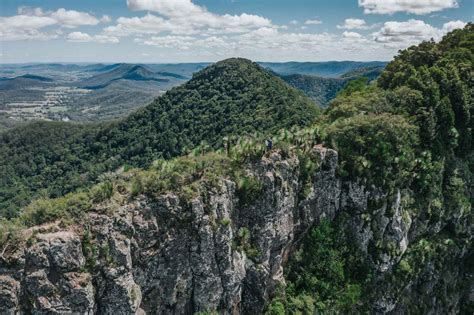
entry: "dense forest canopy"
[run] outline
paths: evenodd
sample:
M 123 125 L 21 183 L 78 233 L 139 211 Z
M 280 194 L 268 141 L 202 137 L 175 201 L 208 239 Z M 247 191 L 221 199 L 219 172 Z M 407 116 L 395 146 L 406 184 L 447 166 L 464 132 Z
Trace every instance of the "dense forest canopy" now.
M 128 117 L 114 123 L 84 125 L 64 123 L 36 122 L 2 134 L 0 156 L 2 179 L 0 190 L 1 217 L 15 217 L 18 211 L 36 197 L 57 197 L 95 182 L 101 173 L 126 165 L 145 167 L 158 157 L 167 159 L 183 154 L 204 143 L 215 148 L 222 147 L 222 139 L 226 136 L 248 135 L 258 132 L 272 136 L 280 129 L 295 126 L 303 127 L 312 124 L 318 116 L 318 108 L 300 92 L 287 86 L 283 81 L 256 64 L 244 59 L 229 59 L 211 66 L 195 74 L 189 82 L 171 90 L 151 104 Z M 435 177 L 446 164 L 443 176 L 449 178 L 466 177 L 467 169 L 473 165 L 458 166 L 460 157 L 472 160 L 472 96 L 473 27 L 470 23 L 465 29 L 452 31 L 439 43 L 425 42 L 402 51 L 386 68 L 374 86 L 362 78 L 350 82 L 319 120 L 319 124 L 325 127 L 327 144 L 339 150 L 344 160 L 341 166 L 341 175 L 367 178 L 373 185 L 391 184 L 394 171 L 411 163 L 414 174 L 403 175 L 428 178 Z M 414 172 L 428 163 L 433 173 L 429 175 Z M 382 134 L 387 136 L 387 142 L 383 142 Z
M 35 197 L 57 197 L 95 182 L 100 174 L 113 170 L 125 164 L 146 168 L 154 159 L 169 158 L 183 154 L 204 142 L 213 147 L 221 147 L 223 136 L 252 134 L 256 132 L 271 135 L 283 128 L 294 126 L 307 126 L 314 122 L 319 112 L 314 103 L 301 92 L 288 86 L 280 79 L 258 65 L 245 59 L 229 59 L 217 63 L 195 74 L 189 82 L 171 90 L 148 106 L 120 121 L 98 125 L 77 125 L 68 123 L 36 122 L 0 135 L 0 158 L 2 182 L 0 188 L 0 216 L 12 217 Z
M 369 187 L 382 187 L 388 192 L 402 189 L 412 197 L 406 205 L 412 219 L 417 219 L 419 234 L 394 271 L 385 281 L 398 288 L 410 287 L 412 277 L 419 277 L 427 264 L 436 265 L 437 272 L 448 274 L 453 266 L 465 264 L 449 254 L 471 242 L 472 205 L 474 193 L 473 179 L 474 169 L 473 135 L 474 93 L 473 83 L 474 39 L 474 24 L 468 24 L 465 28 L 451 32 L 438 43 L 431 41 L 404 50 L 388 65 L 374 87 L 357 82 L 340 93 L 325 113 L 323 123 L 326 134 L 322 141 L 338 150 L 341 158 L 340 174 L 343 178 L 360 180 Z M 276 296 L 268 308 L 268 314 L 307 313 L 332 311 L 363 313 L 370 311 L 370 296 L 376 295 L 375 290 L 385 284 L 373 278 L 359 249 L 351 246 L 350 236 L 344 232 L 350 219 L 347 214 L 338 217 L 333 223 L 323 222 L 307 234 L 297 252 L 291 257 L 285 278 L 287 282 L 286 288 Z M 409 296 L 404 302 L 411 312 L 422 313 L 429 308 L 434 297 L 430 296 L 423 300 L 411 301 Z M 391 251 L 390 244 L 375 244 L 373 251 Z M 460 307 L 464 313 L 472 313 L 472 303 L 467 302 Z M 469 287 L 469 279 L 459 279 L 463 286 Z M 471 252 L 467 259 L 472 258 L 472 246 L 467 246 Z

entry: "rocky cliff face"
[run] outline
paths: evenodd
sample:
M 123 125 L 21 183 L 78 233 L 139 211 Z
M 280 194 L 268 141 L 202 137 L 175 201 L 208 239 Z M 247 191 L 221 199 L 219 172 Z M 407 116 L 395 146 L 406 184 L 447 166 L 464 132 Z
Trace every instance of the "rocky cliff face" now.
M 440 301 L 437 294 L 431 294 L 432 312 L 458 310 L 460 295 L 449 292 L 463 272 L 460 268 L 452 268 L 450 279 L 438 273 L 439 268 L 431 265 L 430 259 L 413 278 L 400 284 L 389 281 L 394 266 L 406 256 L 417 235 L 413 229 L 420 225 L 404 206 L 407 195 L 401 190 L 392 197 L 377 189 L 368 189 L 354 182 L 343 182 L 337 177 L 338 153 L 316 145 L 312 153 L 320 162 L 309 192 L 303 198 L 299 193 L 299 159 L 295 156 L 286 156 L 278 152 L 269 153 L 258 162 L 249 166 L 247 171 L 258 177 L 263 183 L 263 191 L 260 197 L 249 205 L 239 203 L 234 182 L 224 179 L 204 197 L 186 201 L 172 193 L 152 198 L 143 196 L 121 203 L 114 199 L 97 206 L 95 211 L 88 213 L 85 226 L 64 226 L 53 224 L 37 227 L 28 231 L 31 235 L 27 244 L 4 258 L 0 265 L 0 314 L 28 313 L 43 314 L 76 313 L 83 314 L 186 314 L 217 311 L 222 314 L 260 314 L 277 287 L 285 282 L 283 271 L 289 256 L 307 230 L 325 218 L 332 220 L 342 213 L 347 214 L 346 227 L 366 255 L 381 289 L 372 296 L 373 311 L 379 313 L 404 313 L 403 301 L 423 296 L 428 292 L 441 290 L 447 301 Z M 453 259 L 461 259 L 467 254 L 464 247 L 450 253 Z

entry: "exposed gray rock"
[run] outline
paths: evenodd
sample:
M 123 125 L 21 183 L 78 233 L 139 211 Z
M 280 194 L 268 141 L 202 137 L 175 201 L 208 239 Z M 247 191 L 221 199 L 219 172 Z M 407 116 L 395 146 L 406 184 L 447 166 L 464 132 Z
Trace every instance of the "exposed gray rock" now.
M 66 313 L 91 314 L 95 311 L 94 290 L 92 283 L 92 276 L 88 273 L 83 271 L 85 260 L 82 251 L 81 241 L 78 235 L 70 231 L 62 231 L 54 233 L 38 234 L 35 238 L 37 242 L 25 250 L 25 268 L 23 278 L 21 282 L 23 296 L 18 296 L 17 299 L 22 301 L 20 308 L 21 312 L 40 314 L 62 314 Z
M 0 276 L 0 314 L 15 314 L 20 307 L 19 303 L 20 293 L 20 283 L 8 276 Z
M 412 229 L 422 224 L 413 220 L 403 205 L 404 191 L 398 191 L 391 197 L 375 187 L 366 187 L 357 182 L 343 182 L 337 176 L 338 152 L 316 145 L 310 153 L 320 165 L 307 194 L 302 197 L 299 176 L 299 159 L 295 156 L 286 157 L 275 150 L 247 169 L 248 174 L 257 177 L 263 184 L 262 194 L 248 206 L 243 206 L 238 200 L 235 182 L 222 178 L 216 187 L 210 187 L 206 195 L 187 201 L 172 193 L 152 198 L 141 196 L 121 204 L 112 203 L 88 214 L 80 233 L 90 238 L 86 243 L 73 229 L 52 233 L 37 233 L 34 245 L 22 249 L 17 261 L 25 261 L 13 266 L 0 266 L 0 313 L 73 314 L 186 314 L 216 311 L 221 314 L 260 314 L 278 286 L 286 284 L 283 273 L 288 258 L 297 242 L 312 227 L 324 218 L 332 220 L 342 212 L 349 214 L 345 226 L 369 261 L 377 279 L 383 280 L 399 262 L 410 246 Z M 399 302 L 402 294 L 389 285 L 382 286 L 379 295 L 374 298 L 373 313 L 404 312 Z M 422 277 L 406 285 L 404 290 L 409 293 L 412 286 L 418 288 L 424 281 L 426 293 L 437 289 L 444 279 L 427 268 Z M 437 301 L 433 301 L 433 311 L 437 312 L 443 309 Z M 454 301 L 451 310 L 459 306 Z

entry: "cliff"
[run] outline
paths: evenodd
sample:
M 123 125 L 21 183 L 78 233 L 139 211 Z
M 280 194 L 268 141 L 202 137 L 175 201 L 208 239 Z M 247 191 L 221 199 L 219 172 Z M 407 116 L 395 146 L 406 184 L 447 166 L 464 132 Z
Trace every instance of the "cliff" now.
M 466 258 L 469 242 L 451 247 L 435 258 L 426 256 L 415 266 L 412 252 L 420 252 L 420 235 L 444 236 L 438 232 L 446 228 L 440 221 L 434 226 L 410 212 L 406 205 L 409 194 L 400 190 L 389 196 L 379 189 L 364 187 L 355 182 L 344 181 L 337 176 L 338 152 L 316 145 L 309 153 L 317 163 L 317 170 L 312 174 L 309 190 L 301 194 L 300 157 L 275 150 L 264 155 L 261 159 L 246 166 L 246 172 L 259 179 L 263 186 L 259 194 L 251 202 L 243 203 L 235 182 L 228 178 L 222 178 L 204 194 L 189 200 L 173 193 L 151 196 L 143 194 L 133 197 L 126 191 L 117 190 L 110 199 L 96 204 L 86 215 L 82 225 L 55 222 L 34 227 L 23 232 L 27 241 L 13 251 L 6 250 L 0 263 L 0 314 L 54 314 L 65 313 L 88 314 L 187 314 L 216 311 L 221 314 L 255 314 L 263 312 L 278 288 L 285 285 L 285 267 L 309 230 L 324 220 L 342 220 L 344 229 L 362 252 L 374 275 L 372 284 L 378 286 L 368 298 L 372 313 L 402 313 L 414 303 L 425 304 L 427 313 L 459 312 L 462 295 L 467 290 L 460 287 L 466 276 L 461 261 Z M 417 272 L 407 270 L 401 275 L 397 267 L 403 259 Z M 469 229 L 462 220 L 460 228 Z

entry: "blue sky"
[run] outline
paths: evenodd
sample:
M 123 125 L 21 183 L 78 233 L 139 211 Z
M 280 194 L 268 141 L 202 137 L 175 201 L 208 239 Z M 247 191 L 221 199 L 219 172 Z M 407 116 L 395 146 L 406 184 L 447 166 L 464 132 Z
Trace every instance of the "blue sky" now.
M 460 27 L 472 20 L 474 9 L 474 0 L 333 0 L 329 1 L 303 0 L 116 0 L 26 0 L 22 1 L 2 0 L 0 4 L 0 63 L 47 62 L 182 62 L 215 61 L 229 57 L 239 56 L 262 61 L 390 60 L 398 50 L 431 38 L 438 40 L 448 31 Z

